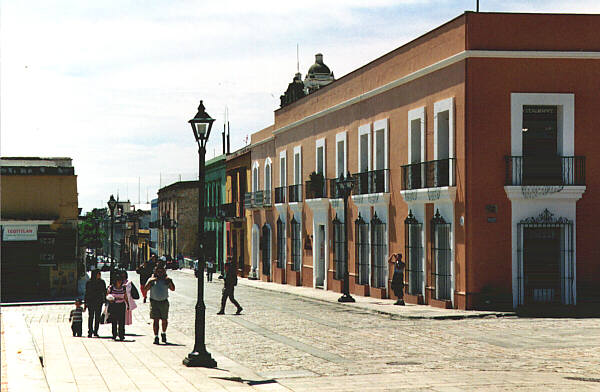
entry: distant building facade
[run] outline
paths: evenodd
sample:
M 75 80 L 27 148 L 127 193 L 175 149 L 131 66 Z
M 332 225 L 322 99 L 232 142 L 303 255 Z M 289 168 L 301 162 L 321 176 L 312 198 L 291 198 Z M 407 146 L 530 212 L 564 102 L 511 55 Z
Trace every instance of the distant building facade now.
M 2 300 L 18 300 L 28 298 L 72 296 L 77 293 L 77 277 L 84 269 L 84 264 L 78 253 L 78 202 L 77 179 L 71 158 L 22 158 L 2 157 L 0 161 L 0 174 L 2 178 L 1 197 L 1 216 L 2 244 L 1 249 L 2 267 L 1 290 Z

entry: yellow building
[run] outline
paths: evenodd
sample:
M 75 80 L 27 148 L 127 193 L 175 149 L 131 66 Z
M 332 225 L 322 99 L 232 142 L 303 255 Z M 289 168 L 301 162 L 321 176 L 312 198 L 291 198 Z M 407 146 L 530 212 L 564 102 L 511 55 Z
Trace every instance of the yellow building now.
M 2 269 L 1 282 L 1 293 L 3 301 L 37 298 L 69 296 L 76 295 L 78 254 L 77 240 L 78 208 L 77 180 L 71 158 L 3 157 L 0 161 L 1 189 L 1 205 L 0 222 L 2 233 L 1 254 Z

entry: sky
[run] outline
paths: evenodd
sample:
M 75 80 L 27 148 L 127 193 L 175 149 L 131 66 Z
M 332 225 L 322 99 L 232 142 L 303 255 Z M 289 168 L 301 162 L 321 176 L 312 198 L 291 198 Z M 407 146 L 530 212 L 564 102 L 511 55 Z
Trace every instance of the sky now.
M 105 206 L 110 194 L 141 204 L 155 198 L 158 188 L 180 180 L 190 180 L 197 176 L 198 157 L 196 144 L 187 121 L 194 116 L 200 99 L 204 101 L 207 112 L 216 119 L 207 149 L 207 159 L 222 153 L 221 134 L 227 110 L 231 132 L 231 151 L 243 147 L 251 134 L 272 124 L 279 100 L 297 69 L 297 60 L 303 78 L 316 53 L 323 53 L 325 62 L 338 78 L 469 10 L 475 10 L 476 0 L 313 0 L 291 1 L 108 0 L 96 1 L 0 0 L 0 156 L 72 157 L 78 179 L 79 205 L 84 211 Z M 600 0 L 510 0 L 496 1 L 480 0 L 480 11 L 600 13 Z

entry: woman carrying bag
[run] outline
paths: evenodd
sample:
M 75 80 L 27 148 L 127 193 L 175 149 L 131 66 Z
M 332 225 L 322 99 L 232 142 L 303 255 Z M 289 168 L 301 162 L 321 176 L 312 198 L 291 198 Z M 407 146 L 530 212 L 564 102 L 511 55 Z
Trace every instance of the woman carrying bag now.
M 125 313 L 125 325 L 132 325 L 132 310 L 136 309 L 137 307 L 135 300 L 140 298 L 139 293 L 133 282 L 128 280 L 128 275 L 126 271 L 122 271 L 123 283 L 124 287 L 125 285 L 128 302 L 128 308 Z
M 123 284 L 123 277 L 118 273 L 113 284 L 109 286 L 107 292 L 108 292 L 107 299 L 109 302 L 108 311 L 112 324 L 112 339 L 117 340 L 117 334 L 121 341 L 123 341 L 125 336 L 125 313 L 129 308 L 127 292 L 125 287 Z

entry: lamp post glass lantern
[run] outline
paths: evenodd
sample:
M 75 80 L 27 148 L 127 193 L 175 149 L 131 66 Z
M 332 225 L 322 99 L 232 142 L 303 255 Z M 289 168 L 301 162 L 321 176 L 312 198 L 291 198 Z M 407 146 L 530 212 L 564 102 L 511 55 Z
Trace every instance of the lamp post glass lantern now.
M 206 146 L 214 120 L 206 111 L 202 101 L 200 101 L 196 115 L 189 122 L 192 128 L 194 136 L 198 146 L 199 165 L 198 190 L 198 246 L 197 251 L 198 263 L 197 286 L 197 301 L 195 309 L 195 342 L 193 350 L 183 361 L 183 364 L 188 367 L 204 367 L 213 368 L 217 366 L 216 362 L 206 350 L 205 341 L 205 313 L 203 273 L 205 265 L 204 244 L 204 204 L 205 162 Z
M 343 198 L 344 204 L 344 226 L 346 242 L 344 251 L 345 253 L 344 274 L 343 289 L 343 295 L 338 300 L 338 302 L 355 302 L 355 299 L 349 294 L 349 273 L 348 269 L 349 261 L 348 241 L 347 240 L 349 237 L 347 232 L 350 225 L 347 224 L 348 220 L 348 199 L 355 184 L 355 180 L 348 172 L 345 178 L 342 172 L 336 183 L 338 193 Z

